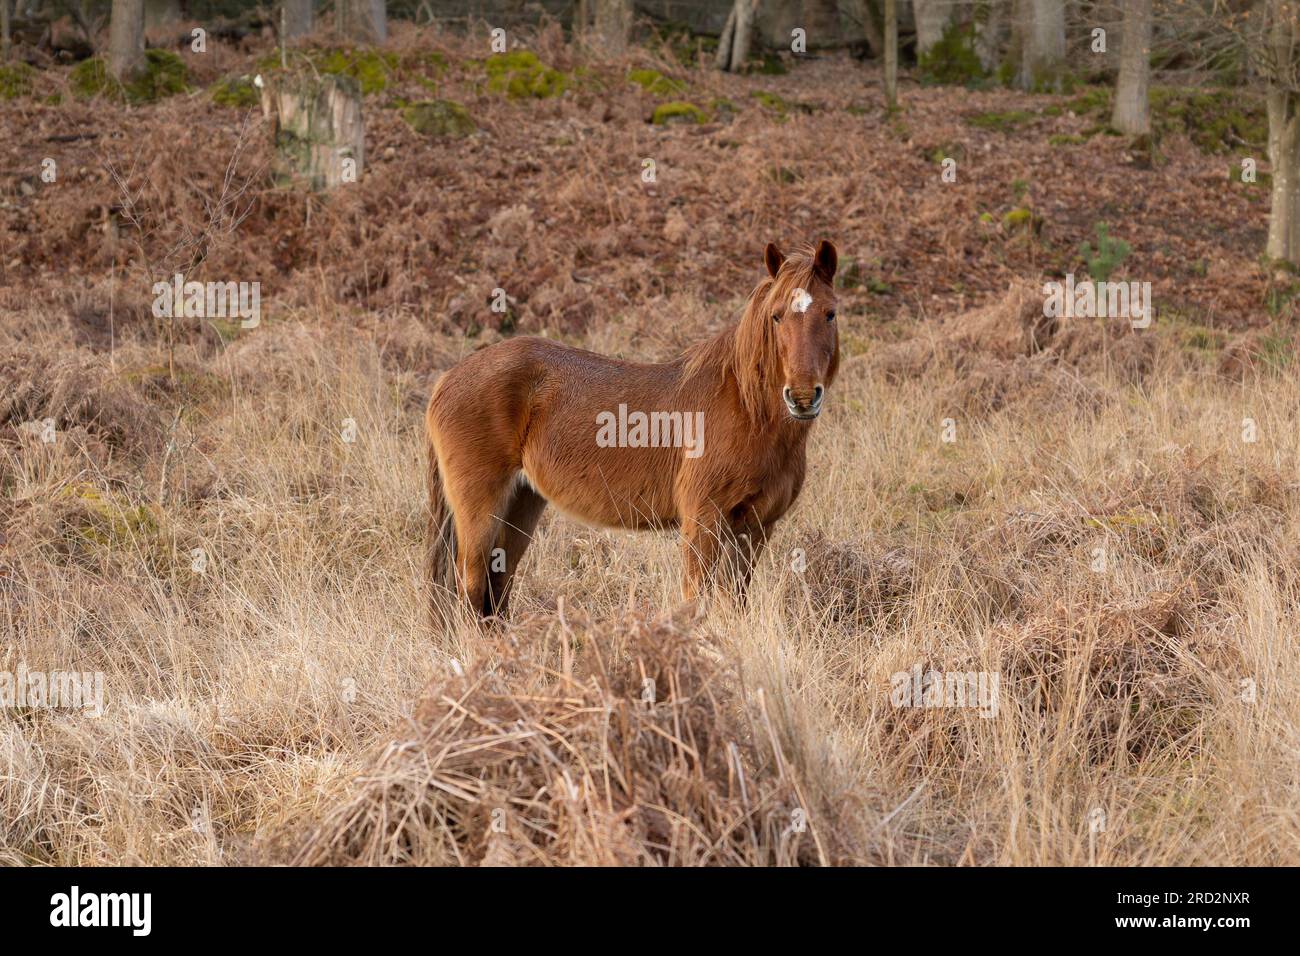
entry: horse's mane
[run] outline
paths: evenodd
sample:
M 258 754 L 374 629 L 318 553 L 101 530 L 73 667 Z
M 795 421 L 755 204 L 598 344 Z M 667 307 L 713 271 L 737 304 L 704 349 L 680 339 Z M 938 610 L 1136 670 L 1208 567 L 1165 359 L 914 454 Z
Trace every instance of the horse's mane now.
M 813 275 L 814 249 L 809 245 L 788 256 L 778 271 L 777 277 L 765 276 L 751 292 L 739 322 L 687 351 L 685 373 L 688 380 L 700 375 L 714 378 L 714 388 L 723 388 L 729 373 L 736 381 L 742 405 L 751 419 L 760 424 L 765 423 L 772 413 L 770 400 L 772 380 L 781 374 L 775 329 L 771 317 L 778 303 L 789 304 L 796 289 L 809 290 L 815 280 Z

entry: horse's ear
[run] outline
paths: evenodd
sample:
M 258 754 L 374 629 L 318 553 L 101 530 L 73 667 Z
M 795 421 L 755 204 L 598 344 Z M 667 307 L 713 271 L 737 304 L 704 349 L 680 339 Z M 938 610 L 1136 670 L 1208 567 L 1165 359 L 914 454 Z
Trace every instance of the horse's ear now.
M 814 273 L 828 284 L 832 284 L 837 266 L 837 251 L 831 242 L 822 240 L 817 247 L 814 258 Z
M 765 262 L 770 275 L 775 278 L 785 260 L 785 256 L 774 243 L 769 243 L 766 248 L 765 253 Z

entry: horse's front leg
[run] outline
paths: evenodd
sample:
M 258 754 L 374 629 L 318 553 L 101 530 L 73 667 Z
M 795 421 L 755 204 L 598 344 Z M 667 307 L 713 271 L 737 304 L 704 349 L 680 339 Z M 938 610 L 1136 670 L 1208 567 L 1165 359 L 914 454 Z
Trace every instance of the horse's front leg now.
M 689 601 L 719 586 L 742 604 L 756 563 L 766 544 L 768 529 L 750 514 L 739 517 L 724 512 L 715 505 L 708 504 L 689 511 L 682 524 L 684 570 L 683 589 L 684 598 Z
M 744 605 L 748 589 L 754 569 L 767 544 L 768 528 L 758 523 L 749 523 L 738 526 L 732 536 L 729 551 L 728 583 L 729 589 L 739 604 Z
M 681 530 L 683 565 L 683 599 L 690 602 L 711 590 L 718 576 L 721 564 L 731 546 L 731 532 L 716 507 L 706 504 L 687 510 L 681 521 Z

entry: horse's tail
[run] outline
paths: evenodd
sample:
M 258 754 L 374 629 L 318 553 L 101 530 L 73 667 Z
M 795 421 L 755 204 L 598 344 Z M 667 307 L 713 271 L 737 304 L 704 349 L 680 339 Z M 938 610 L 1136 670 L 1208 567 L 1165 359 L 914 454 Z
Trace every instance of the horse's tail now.
M 445 603 L 442 598 L 456 593 L 455 570 L 455 553 L 456 549 L 454 516 L 445 495 L 438 460 L 431 433 L 427 445 L 427 460 L 426 480 L 428 496 L 428 514 L 426 534 L 426 568 L 430 591 L 430 608 L 435 625 L 442 619 L 438 609 Z

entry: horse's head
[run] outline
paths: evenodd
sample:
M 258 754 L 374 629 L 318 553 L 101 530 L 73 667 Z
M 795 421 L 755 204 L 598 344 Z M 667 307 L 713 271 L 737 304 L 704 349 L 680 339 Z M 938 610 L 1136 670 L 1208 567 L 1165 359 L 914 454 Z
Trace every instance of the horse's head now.
M 767 246 L 765 256 L 767 268 L 773 280 L 767 299 L 767 306 L 774 329 L 783 380 L 781 395 L 790 416 L 801 421 L 811 421 L 818 416 L 827 389 L 838 365 L 838 338 L 833 280 L 837 264 L 837 251 L 830 242 L 822 240 L 811 255 L 786 257 L 773 243 Z

